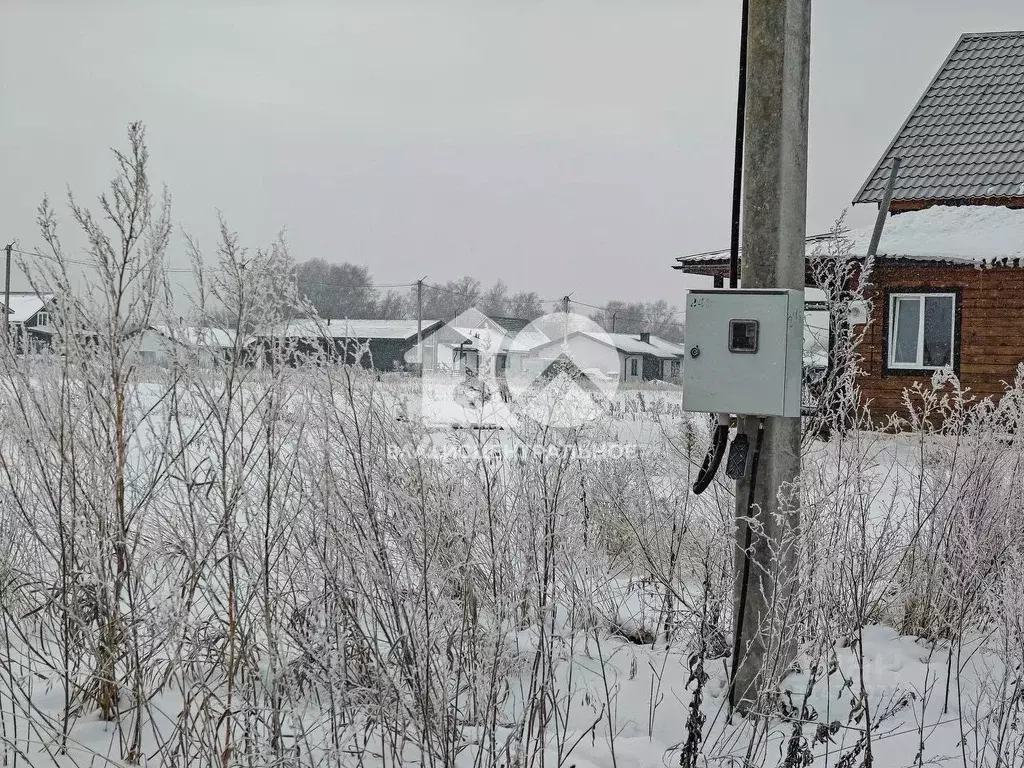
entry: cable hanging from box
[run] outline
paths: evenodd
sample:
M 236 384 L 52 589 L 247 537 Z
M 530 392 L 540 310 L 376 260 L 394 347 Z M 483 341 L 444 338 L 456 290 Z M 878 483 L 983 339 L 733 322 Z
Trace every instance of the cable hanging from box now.
M 700 495 L 708 488 L 716 475 L 728 444 L 729 414 L 719 414 L 718 423 L 708 450 L 692 490 L 694 494 Z

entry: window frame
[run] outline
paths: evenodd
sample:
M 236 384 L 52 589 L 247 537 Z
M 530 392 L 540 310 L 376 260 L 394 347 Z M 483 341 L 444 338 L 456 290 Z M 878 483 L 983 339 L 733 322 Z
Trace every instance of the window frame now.
M 885 290 L 883 330 L 882 337 L 883 365 L 883 374 L 890 376 L 921 375 L 931 376 L 937 371 L 947 367 L 951 367 L 956 375 L 960 375 L 962 312 L 962 289 L 958 287 L 893 287 Z M 927 297 L 952 297 L 953 303 L 951 338 L 951 365 L 935 367 L 923 365 L 923 326 L 925 313 L 923 300 Z M 918 356 L 914 363 L 895 363 L 893 357 L 895 344 L 894 325 L 896 318 L 896 300 L 900 298 L 918 298 L 922 300 L 919 323 Z
M 627 367 L 628 376 L 633 377 L 638 377 L 641 375 L 640 368 L 640 358 L 636 356 L 630 356 L 628 359 L 628 369 Z
M 35 326 L 40 327 L 50 326 L 50 317 L 51 313 L 49 311 L 44 309 L 37 312 L 35 320 Z

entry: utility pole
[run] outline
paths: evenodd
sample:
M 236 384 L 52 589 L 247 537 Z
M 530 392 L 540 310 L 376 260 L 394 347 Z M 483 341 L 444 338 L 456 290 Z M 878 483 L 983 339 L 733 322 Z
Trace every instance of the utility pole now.
M 423 356 L 422 337 L 423 315 L 423 302 L 422 291 L 424 278 L 420 278 L 416 283 L 417 289 L 417 352 L 418 374 L 421 378 L 423 375 Z
M 13 242 L 5 246 L 6 256 L 4 294 L 4 333 L 7 345 L 11 345 L 11 339 L 9 329 L 10 303 L 10 289 L 11 263 L 13 246 Z
M 563 308 L 563 347 L 567 344 L 569 320 L 569 309 L 570 295 L 565 295 L 562 300 Z
M 616 319 L 618 312 L 614 311 L 611 316 L 611 333 L 615 333 L 616 323 Z
M 811 0 L 749 0 L 744 152 L 742 280 L 743 289 L 805 289 L 806 186 Z M 795 538 L 799 529 L 799 493 L 796 485 L 800 469 L 801 421 L 800 417 L 770 417 L 763 419 L 763 433 L 759 434 L 760 418 L 743 417 L 737 430 L 762 449 L 748 465 L 756 465 L 756 476 L 751 483 L 752 466 L 736 484 L 736 578 L 734 584 L 734 670 L 729 699 L 744 715 L 753 709 L 758 695 L 787 673 L 795 655 L 795 644 L 786 623 L 792 623 L 791 602 L 797 576 Z M 789 331 L 802 336 L 802 312 L 800 326 Z M 748 529 L 748 515 L 758 523 Z

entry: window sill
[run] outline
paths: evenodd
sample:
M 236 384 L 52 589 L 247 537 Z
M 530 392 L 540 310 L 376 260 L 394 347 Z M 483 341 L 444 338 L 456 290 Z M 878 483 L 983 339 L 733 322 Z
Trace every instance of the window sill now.
M 884 375 L 889 376 L 931 376 L 940 371 L 950 369 L 956 372 L 956 366 L 946 366 L 926 368 L 894 367 L 886 366 L 884 370 Z

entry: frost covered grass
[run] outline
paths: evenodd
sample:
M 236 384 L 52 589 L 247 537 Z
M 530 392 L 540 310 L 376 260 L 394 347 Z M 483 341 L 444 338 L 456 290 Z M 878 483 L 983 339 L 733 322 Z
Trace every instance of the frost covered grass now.
M 801 579 L 792 625 L 799 661 L 777 692 L 765 691 L 761 720 L 730 719 L 726 702 L 731 619 L 733 499 L 724 482 L 695 498 L 688 489 L 710 435 L 702 421 L 655 414 L 602 421 L 580 431 L 465 431 L 405 419 L 392 405 L 406 384 L 344 367 L 165 375 L 128 390 L 123 524 L 111 514 L 117 491 L 82 381 L 35 365 L 31 395 L 6 378 L 3 531 L 13 544 L 3 556 L 2 741 L 8 760 L 31 765 L 81 765 L 99 756 L 116 764 L 191 765 L 657 765 L 694 758 L 697 764 L 748 759 L 763 765 L 860 765 L 869 749 L 875 764 L 1013 764 L 1024 637 L 1020 635 L 1019 440 L 993 428 L 1011 417 L 1011 397 L 1002 409 L 975 408 L 960 427 L 892 435 L 853 430 L 806 450 Z M 439 455 L 403 447 L 456 440 L 475 443 L 479 453 Z M 637 448 L 616 456 L 578 449 L 617 440 Z M 539 453 L 486 450 L 511 443 L 543 446 Z

